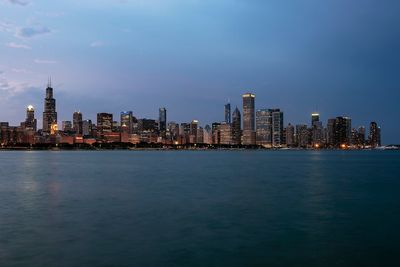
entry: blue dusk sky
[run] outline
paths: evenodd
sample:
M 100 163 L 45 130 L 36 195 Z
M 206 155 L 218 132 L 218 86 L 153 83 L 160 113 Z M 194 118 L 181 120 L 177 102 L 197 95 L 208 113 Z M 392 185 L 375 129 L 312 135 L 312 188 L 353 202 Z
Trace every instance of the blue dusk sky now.
M 352 117 L 354 127 L 367 126 L 372 119 L 381 125 L 384 143 L 400 143 L 400 26 L 400 1 L 342 0 L 274 0 L 67 0 L 63 1 L 35 0 L 0 0 L 0 121 L 8 121 L 15 125 L 24 120 L 26 106 L 33 103 L 40 126 L 43 108 L 44 91 L 48 76 L 52 77 L 59 116 L 59 122 L 72 119 L 72 112 L 80 109 L 85 119 L 95 119 L 96 112 L 112 112 L 118 119 L 120 111 L 132 110 L 137 117 L 158 118 L 158 107 L 166 106 L 169 120 L 180 122 L 198 119 L 202 125 L 223 120 L 223 106 L 229 99 L 234 107 L 241 106 L 241 94 L 250 91 L 256 94 L 256 108 L 281 108 L 285 114 L 285 124 L 310 123 L 310 113 L 318 110 L 325 125 L 328 118 L 344 115 Z

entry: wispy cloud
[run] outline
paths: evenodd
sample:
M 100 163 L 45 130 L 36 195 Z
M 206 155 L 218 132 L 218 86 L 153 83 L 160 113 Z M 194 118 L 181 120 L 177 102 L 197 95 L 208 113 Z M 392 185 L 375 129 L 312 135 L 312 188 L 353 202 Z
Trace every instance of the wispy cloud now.
M 17 5 L 24 6 L 28 5 L 30 2 L 26 0 L 6 0 L 6 2 Z
M 32 72 L 26 69 L 14 68 L 12 68 L 11 71 L 17 73 L 23 73 L 25 74 L 32 73 Z
M 38 64 L 55 64 L 58 62 L 53 60 L 52 60 L 36 59 L 33 61 Z
M 51 31 L 50 29 L 44 26 L 28 26 L 30 27 L 25 27 L 17 28 L 15 36 L 17 37 L 26 38 L 31 38 L 36 36 L 50 33 Z
M 30 50 L 31 48 L 30 46 L 23 44 L 19 44 L 12 42 L 8 43 L 5 45 L 10 48 L 22 49 L 26 49 Z
M 0 21 L 0 32 L 13 32 L 15 31 L 15 27 L 12 23 L 5 21 Z
M 90 47 L 100 47 L 105 46 L 105 43 L 102 41 L 92 41 L 94 42 L 90 43 Z

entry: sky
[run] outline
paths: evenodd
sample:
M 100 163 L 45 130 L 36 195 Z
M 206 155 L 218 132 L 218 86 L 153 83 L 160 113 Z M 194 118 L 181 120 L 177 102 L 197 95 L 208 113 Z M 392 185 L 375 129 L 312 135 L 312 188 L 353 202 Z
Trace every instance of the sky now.
M 354 127 L 368 126 L 370 121 L 377 121 L 381 127 L 383 144 L 400 143 L 400 15 L 400 1 L 341 0 L 84 0 L 49 1 L 45 0 L 0 0 L 0 121 L 8 121 L 14 125 L 24 120 L 26 107 L 30 104 L 34 105 L 40 126 L 43 109 L 43 100 L 48 77 L 51 76 L 56 100 L 59 120 L 72 120 L 73 111 L 82 111 L 84 119 L 95 120 L 97 112 L 111 112 L 118 118 L 121 111 L 132 110 L 138 118 L 158 118 L 158 107 L 167 107 L 169 121 L 187 122 L 197 118 L 202 125 L 224 120 L 224 104 L 228 101 L 241 109 L 241 94 L 248 92 L 256 93 L 256 108 L 280 108 L 284 113 L 285 124 L 310 123 L 310 114 L 318 110 L 325 125 L 328 118 L 339 116 L 351 116 Z

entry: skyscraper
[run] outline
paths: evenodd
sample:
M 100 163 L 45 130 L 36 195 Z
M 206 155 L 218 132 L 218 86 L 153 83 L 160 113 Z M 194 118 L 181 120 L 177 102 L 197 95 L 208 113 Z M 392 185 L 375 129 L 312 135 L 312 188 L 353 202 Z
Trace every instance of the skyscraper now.
M 294 126 L 289 123 L 286 129 L 286 145 L 289 147 L 293 147 L 295 144 L 295 130 Z
M 315 122 L 319 122 L 320 120 L 320 114 L 318 113 L 312 113 L 311 116 L 311 127 L 313 127 L 315 123 Z
M 258 145 L 261 145 L 271 147 L 272 145 L 272 116 L 271 112 L 267 109 L 258 109 L 256 113 L 256 140 Z
M 231 122 L 231 104 L 229 103 L 227 103 L 224 107 L 225 123 L 226 123 L 230 124 Z
M 167 111 L 165 107 L 159 109 L 159 130 L 162 135 L 165 136 L 165 134 L 167 127 Z
M 46 96 L 44 100 L 43 124 L 43 132 L 48 133 L 52 132 L 51 131 L 52 125 L 57 124 L 56 100 L 53 97 L 53 89 L 51 86 L 51 80 L 49 80 L 46 90 Z
M 84 120 L 82 123 L 82 135 L 87 136 L 92 136 L 92 121 L 90 120 Z
M 83 131 L 82 126 L 83 119 L 82 117 L 82 113 L 77 111 L 73 113 L 73 130 L 74 130 L 76 134 L 81 135 Z
M 246 145 L 255 145 L 256 143 L 255 114 L 255 95 L 251 93 L 247 93 L 242 95 L 243 101 L 243 144 Z
M 37 131 L 37 121 L 34 114 L 35 113 L 34 108 L 32 105 L 29 105 L 27 108 L 26 113 L 25 128 L 26 130 Z
M 100 135 L 104 133 L 105 132 L 112 132 L 113 126 L 113 114 L 105 113 L 98 113 L 97 116 L 97 131 Z
M 272 146 L 275 147 L 280 147 L 283 145 L 284 133 L 283 125 L 284 121 L 284 117 L 283 112 L 278 109 L 272 109 L 268 111 L 270 111 L 272 116 Z
M 320 120 L 320 116 L 318 113 L 314 113 L 312 114 L 311 115 L 311 135 L 312 144 L 314 147 L 318 147 L 322 145 L 323 141 L 323 128 L 322 123 Z
M 121 132 L 132 134 L 133 132 L 133 112 L 131 111 L 127 111 L 125 112 L 121 112 L 120 117 L 121 128 Z
M 240 145 L 241 143 L 241 138 L 242 134 L 241 127 L 241 114 L 238 108 L 236 107 L 232 115 L 232 143 L 236 145 Z
M 345 147 L 350 145 L 351 143 L 351 119 L 348 117 L 337 117 L 335 121 L 334 128 L 334 146 L 337 147 Z
M 375 147 L 381 146 L 381 132 L 380 128 L 377 124 L 376 122 L 371 122 L 370 125 L 369 138 L 369 142 L 370 146 Z

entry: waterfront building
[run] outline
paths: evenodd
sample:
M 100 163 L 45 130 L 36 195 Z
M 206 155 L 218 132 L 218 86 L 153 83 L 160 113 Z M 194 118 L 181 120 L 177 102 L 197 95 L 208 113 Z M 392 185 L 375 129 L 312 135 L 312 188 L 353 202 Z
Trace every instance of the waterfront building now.
M 120 126 L 121 132 L 129 134 L 132 134 L 133 132 L 133 125 L 134 121 L 133 112 L 131 111 L 120 112 Z
M 348 117 L 338 117 L 335 119 L 334 130 L 334 146 L 339 148 L 340 147 L 345 148 L 350 145 L 351 145 L 351 119 Z
M 231 124 L 231 105 L 230 103 L 226 103 L 224 107 L 225 123 Z
M 73 128 L 74 132 L 78 135 L 82 135 L 83 130 L 82 129 L 82 124 L 83 120 L 82 113 L 80 112 L 74 112 L 73 115 Z
M 219 136 L 220 140 L 219 144 L 228 145 L 232 144 L 232 129 L 231 124 L 223 122 L 223 123 L 220 124 L 218 128 L 219 132 Z
M 326 133 L 326 142 L 329 147 L 331 147 L 335 146 L 335 127 L 336 119 L 332 118 L 330 119 L 328 119 Z
M 247 93 L 242 95 L 243 103 L 243 144 L 246 145 L 255 145 L 256 143 L 256 138 L 255 117 L 255 95 L 251 93 Z
M 30 104 L 27 108 L 26 113 L 26 119 L 24 123 L 24 128 L 29 131 L 33 131 L 36 132 L 37 130 L 37 121 L 35 118 L 35 111 L 33 106 L 31 105 Z
M 258 145 L 266 146 L 267 147 L 271 147 L 272 145 L 272 113 L 267 109 L 258 109 L 256 113 L 256 141 Z
M 296 142 L 298 146 L 299 147 L 303 148 L 307 148 L 309 143 L 309 133 L 307 125 L 303 124 L 299 124 L 297 125 L 296 126 Z
M 283 112 L 278 109 L 274 109 L 270 110 L 272 117 L 272 146 L 275 147 L 280 147 L 284 144 L 283 139 L 283 129 L 284 117 Z
M 203 132 L 203 143 L 208 144 L 212 144 L 212 131 L 211 127 L 207 124 L 208 125 L 205 125 Z
M 381 146 L 381 130 L 377 123 L 376 122 L 372 122 L 370 123 L 369 138 L 369 143 L 371 147 L 377 147 Z
M 53 89 L 51 85 L 51 80 L 49 80 L 46 90 L 46 96 L 44 100 L 43 124 L 43 129 L 42 129 L 44 133 L 50 133 L 52 129 L 52 125 L 57 123 L 57 122 L 56 101 L 53 96 Z
M 213 123 L 212 124 L 212 144 L 217 144 L 217 145 L 221 143 L 220 140 L 221 142 L 220 130 L 219 125 L 220 127 L 221 123 L 215 122 Z
M 197 120 L 193 120 L 190 124 L 189 141 L 189 143 L 193 144 L 197 142 L 197 133 L 199 121 Z
M 98 113 L 97 116 L 97 134 L 102 135 L 105 133 L 114 131 L 113 130 L 113 114 L 107 113 Z
M 197 130 L 197 138 L 196 143 L 201 144 L 205 143 L 204 142 L 204 131 L 203 127 L 199 127 Z
M 161 135 L 165 136 L 165 134 L 167 127 L 167 111 L 165 107 L 159 109 L 159 131 Z
M 294 147 L 296 143 L 295 138 L 295 130 L 294 126 L 289 123 L 287 127 L 286 128 L 286 145 L 289 147 Z
M 149 132 L 153 133 L 158 132 L 158 125 L 156 121 L 157 120 L 143 118 L 138 120 L 138 129 L 139 133 L 145 132 Z
M 90 120 L 84 120 L 82 123 L 82 135 L 85 136 L 93 136 L 92 131 L 92 121 Z
M 72 132 L 72 122 L 70 121 L 62 121 L 62 131 L 67 132 Z
M 241 114 L 238 108 L 236 107 L 232 115 L 232 144 L 239 145 L 241 144 L 242 133 L 241 128 Z

